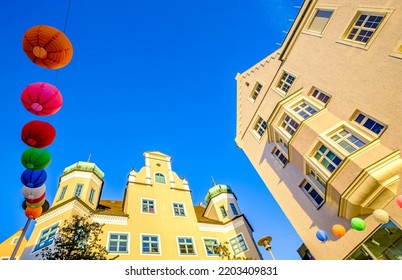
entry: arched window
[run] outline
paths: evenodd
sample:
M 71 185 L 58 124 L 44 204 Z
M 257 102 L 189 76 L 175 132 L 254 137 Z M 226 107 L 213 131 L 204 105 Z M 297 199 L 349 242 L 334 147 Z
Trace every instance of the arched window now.
M 165 176 L 161 173 L 155 173 L 155 182 L 160 183 L 164 183 L 162 184 L 166 183 Z

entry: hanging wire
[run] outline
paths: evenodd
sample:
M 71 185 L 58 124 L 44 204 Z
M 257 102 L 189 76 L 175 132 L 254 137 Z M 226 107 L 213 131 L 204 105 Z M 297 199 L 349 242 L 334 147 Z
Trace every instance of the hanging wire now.
M 68 0 L 67 10 L 66 17 L 63 30 L 63 33 L 66 33 L 67 25 L 69 17 L 71 4 L 71 0 Z M 54 83 L 55 87 L 57 85 L 57 81 L 58 77 L 59 69 L 57 69 L 55 75 L 55 79 Z

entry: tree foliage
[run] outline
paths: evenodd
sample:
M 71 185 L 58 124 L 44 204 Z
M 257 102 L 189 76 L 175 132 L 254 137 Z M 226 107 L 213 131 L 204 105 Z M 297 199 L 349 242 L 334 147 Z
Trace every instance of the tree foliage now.
M 49 246 L 41 250 L 41 252 L 36 256 L 40 255 L 41 259 L 50 260 L 106 260 L 108 253 L 105 246 L 100 244 L 100 236 L 103 232 L 102 229 L 104 225 L 90 220 L 90 216 L 82 216 L 74 215 L 72 221 L 65 220 L 59 231 L 54 237 L 53 246 Z M 111 259 L 117 258 L 117 256 Z
M 215 247 L 214 248 L 215 253 L 219 255 L 220 256 L 222 260 L 253 260 L 253 258 L 249 257 L 237 257 L 234 255 L 232 256 L 230 251 L 227 245 L 229 245 L 228 244 L 227 240 L 226 242 L 222 243 Z

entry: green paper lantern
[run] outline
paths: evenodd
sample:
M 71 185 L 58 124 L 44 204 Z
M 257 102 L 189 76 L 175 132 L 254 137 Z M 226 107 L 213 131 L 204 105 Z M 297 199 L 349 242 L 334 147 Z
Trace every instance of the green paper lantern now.
M 43 148 L 29 148 L 22 154 L 21 161 L 24 167 L 31 170 L 40 170 L 46 168 L 49 164 L 51 160 L 51 155 L 49 151 L 47 149 Z
M 360 218 L 356 217 L 351 219 L 351 224 L 352 228 L 358 231 L 362 231 L 366 228 L 366 224 L 365 221 Z

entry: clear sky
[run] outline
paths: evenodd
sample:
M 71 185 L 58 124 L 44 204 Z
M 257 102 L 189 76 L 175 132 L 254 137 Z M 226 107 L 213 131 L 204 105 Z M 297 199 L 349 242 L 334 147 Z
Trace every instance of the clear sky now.
M 218 0 L 170 1 L 154 0 L 84 1 L 72 0 L 68 14 L 68 1 L 41 0 L 37 1 L 8 1 L 0 10 L 2 52 L 0 66 L 3 157 L 0 162 L 2 182 L 3 211 L 0 220 L 0 242 L 24 226 L 26 219 L 21 206 L 23 200 L 20 176 L 25 169 L 21 163 L 21 155 L 28 147 L 20 138 L 22 126 L 32 120 L 49 120 L 57 132 L 56 140 L 48 147 L 53 159 L 46 169 L 48 173 L 46 199 L 52 203 L 59 177 L 65 167 L 79 161 L 86 161 L 91 153 L 91 160 L 106 174 L 102 198 L 122 200 L 128 174 L 133 166 L 137 170 L 144 166 L 143 152 L 156 150 L 172 156 L 172 169 L 180 176 L 185 176 L 190 186 L 194 204 L 202 203 L 208 190 L 212 185 L 211 175 L 217 183 L 230 185 L 237 196 L 239 205 L 253 227 L 255 240 L 265 235 L 273 236 L 272 250 L 276 258 L 283 260 L 300 259 L 296 251 L 302 242 L 274 200 L 242 150 L 236 147 L 235 139 L 236 119 L 236 74 L 246 70 L 278 48 L 297 13 L 302 0 Z M 73 45 L 74 55 L 69 65 L 56 71 L 40 67 L 31 62 L 22 50 L 22 37 L 26 30 L 42 23 L 65 31 Z M 25 110 L 20 100 L 22 90 L 33 82 L 46 82 L 56 85 L 63 95 L 64 103 L 60 111 L 51 117 L 38 117 Z M 269 254 L 261 247 L 264 259 L 270 259 Z

